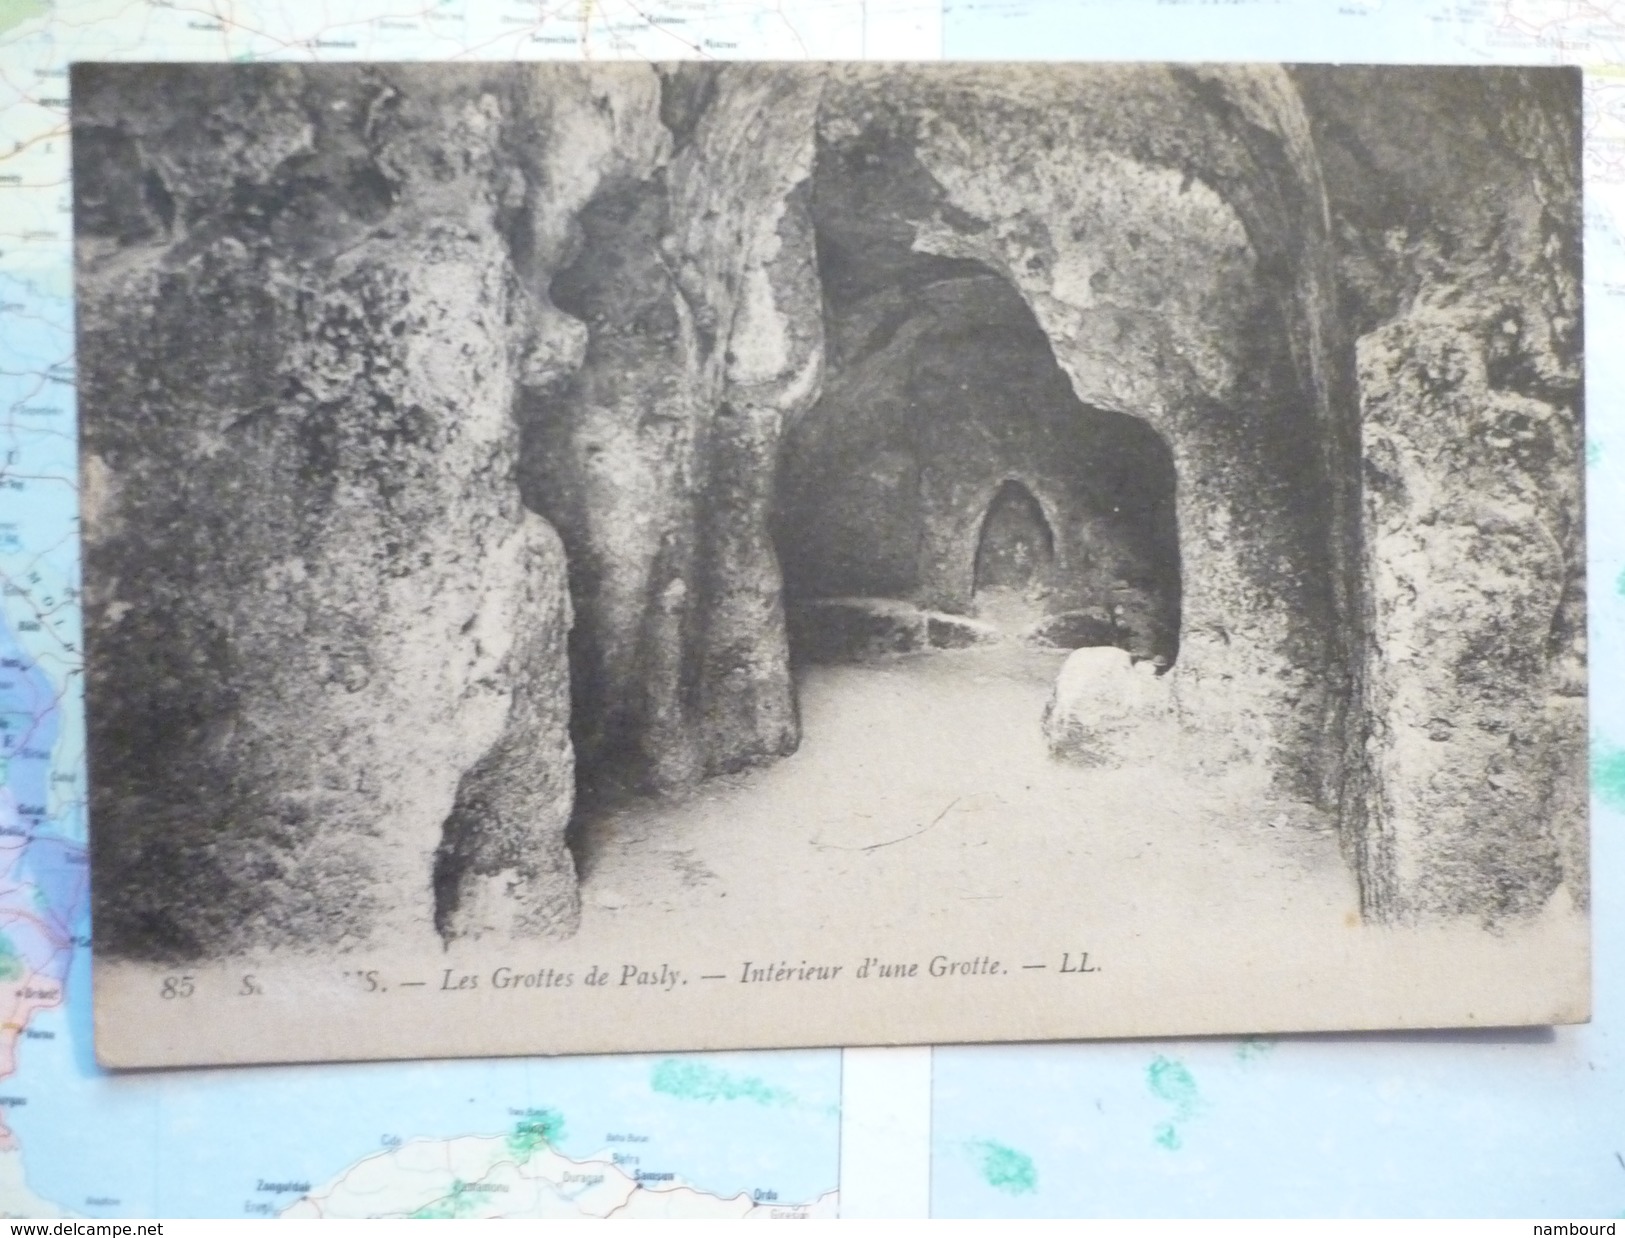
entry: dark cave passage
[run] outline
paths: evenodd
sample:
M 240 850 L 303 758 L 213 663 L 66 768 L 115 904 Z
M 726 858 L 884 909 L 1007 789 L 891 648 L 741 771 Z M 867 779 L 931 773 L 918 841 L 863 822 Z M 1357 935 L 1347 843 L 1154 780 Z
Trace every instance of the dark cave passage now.
M 912 220 L 925 216 L 934 185 L 909 157 L 882 146 L 861 156 L 822 148 L 813 178 L 812 210 L 825 317 L 825 378 L 820 400 L 787 429 L 780 454 L 774 537 L 783 570 L 793 662 L 861 660 L 871 654 L 1014 639 L 1051 648 L 1116 645 L 1167 667 L 1178 655 L 1181 590 L 1173 457 L 1157 432 L 1135 417 L 1082 404 L 1028 305 L 1008 280 L 982 263 L 916 252 Z

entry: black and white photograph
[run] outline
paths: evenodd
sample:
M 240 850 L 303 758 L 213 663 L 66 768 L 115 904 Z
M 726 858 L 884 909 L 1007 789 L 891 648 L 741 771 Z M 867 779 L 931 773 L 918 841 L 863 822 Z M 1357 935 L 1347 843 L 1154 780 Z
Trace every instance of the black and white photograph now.
M 1316 65 L 622 63 L 76 64 L 72 114 L 87 720 L 97 1055 L 108 1066 L 1519 1025 L 1585 1021 L 1590 1009 L 1579 70 Z

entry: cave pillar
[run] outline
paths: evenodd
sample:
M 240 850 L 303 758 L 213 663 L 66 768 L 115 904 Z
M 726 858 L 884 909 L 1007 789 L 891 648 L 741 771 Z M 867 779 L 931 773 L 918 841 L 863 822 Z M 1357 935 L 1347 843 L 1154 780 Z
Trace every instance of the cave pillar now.
M 538 386 L 528 399 L 527 498 L 558 525 L 569 556 L 578 619 L 572 649 L 578 704 L 574 728 L 588 787 L 666 789 L 790 751 L 798 741 L 782 605 L 782 582 L 769 528 L 777 444 L 784 420 L 817 396 L 823 332 L 810 228 L 797 189 L 809 173 L 820 75 L 759 66 L 599 67 L 595 83 L 615 121 L 601 128 L 656 134 L 639 145 L 643 158 L 599 179 L 578 208 L 571 240 L 535 266 L 534 295 L 581 326 L 580 364 Z M 538 215 L 558 209 L 546 198 Z
M 1585 678 L 1576 620 L 1581 610 L 1578 541 L 1580 427 L 1573 408 L 1490 386 L 1485 358 L 1508 321 L 1504 307 L 1422 307 L 1360 339 L 1359 372 L 1365 418 L 1366 533 L 1373 620 L 1367 664 L 1369 813 L 1361 876 L 1368 911 L 1401 920 L 1421 914 L 1476 914 L 1488 919 L 1537 910 L 1567 877 L 1575 899 L 1583 898 Z
M 449 75 L 440 67 L 92 66 L 74 79 L 84 141 L 75 140 L 83 409 L 87 659 L 99 949 L 167 960 L 269 946 L 316 949 L 430 945 L 436 856 L 454 833 L 465 877 L 509 872 L 536 885 L 518 930 L 565 931 L 576 919 L 575 876 L 562 840 L 571 802 L 562 564 L 552 531 L 522 509 L 516 484 L 515 360 L 507 338 L 516 286 L 501 228 L 503 88 L 478 71 Z M 175 78 L 146 92 L 151 107 L 127 116 L 97 85 L 133 72 Z
M 1432 916 L 1471 916 L 1488 925 L 1588 902 L 1581 298 L 1580 76 L 1577 71 L 1443 68 L 1411 71 L 1300 66 L 1291 70 L 1310 116 L 1327 188 L 1343 311 L 1355 341 L 1363 537 L 1361 591 L 1368 622 L 1352 661 L 1365 694 L 1345 813 L 1367 916 L 1404 922 Z

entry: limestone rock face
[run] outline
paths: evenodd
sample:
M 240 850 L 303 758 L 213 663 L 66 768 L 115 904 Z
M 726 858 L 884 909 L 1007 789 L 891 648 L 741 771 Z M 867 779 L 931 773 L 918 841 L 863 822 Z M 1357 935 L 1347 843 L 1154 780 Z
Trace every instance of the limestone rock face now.
M 1171 697 L 1167 680 L 1158 676 L 1150 662 L 1133 662 L 1127 651 L 1113 647 L 1078 648 L 1066 658 L 1043 716 L 1043 731 L 1053 754 L 1087 766 L 1113 766 L 1144 755 L 1154 735 L 1171 715 Z
M 1576 905 L 1586 904 L 1584 561 L 1582 538 L 1578 134 L 1560 81 L 1510 70 L 1474 74 L 1442 69 L 1426 91 L 1401 80 L 1375 85 L 1370 70 L 1339 74 L 1308 68 L 1294 71 L 1310 109 L 1330 193 L 1344 301 L 1355 327 L 1363 433 L 1364 551 L 1371 622 L 1361 664 L 1368 722 L 1345 814 L 1368 912 L 1383 919 L 1459 913 L 1485 918 L 1537 911 L 1561 886 Z
M 576 914 L 573 866 L 562 842 L 573 796 L 563 635 L 567 603 L 558 540 L 518 499 L 515 354 L 507 324 L 524 310 L 499 222 L 508 205 L 497 158 L 505 116 L 504 90 L 475 72 L 452 78 L 413 68 L 176 67 L 105 71 L 151 73 L 153 107 L 128 116 L 92 68 L 74 79 L 86 140 L 75 144 L 79 207 L 89 700 L 98 941 L 108 949 L 157 959 L 264 946 L 324 948 L 397 944 L 435 923 L 435 856 L 443 856 L 441 923 L 464 926 L 471 887 L 516 865 L 537 882 L 537 896 L 513 905 L 524 931 L 569 930 Z
M 567 641 L 572 617 L 564 555 L 557 535 L 542 519 L 527 511 L 528 553 L 516 656 L 536 673 L 514 681 L 507 724 L 500 738 L 459 781 L 452 814 L 447 819 L 435 862 L 436 926 L 443 937 L 552 934 L 573 929 L 578 906 L 575 864 L 565 844 L 564 828 L 574 796 L 574 754 L 569 740 L 570 700 Z
M 671 789 L 793 751 L 800 737 L 790 656 L 849 658 L 1016 639 L 1081 649 L 1068 659 L 1043 726 L 1056 754 L 1096 764 L 1142 759 L 1176 735 L 1203 768 L 1264 770 L 1274 793 L 1337 813 L 1370 917 L 1530 914 L 1562 890 L 1584 902 L 1584 655 L 1577 133 L 1558 76 L 1307 68 L 627 65 L 85 68 L 74 79 L 88 659 L 98 935 L 109 950 L 172 959 L 254 943 L 320 949 L 438 936 L 569 932 L 578 914 L 567 828 L 600 796 Z M 142 109 L 119 105 L 143 74 Z
M 1537 909 L 1564 878 L 1563 845 L 1549 807 L 1555 789 L 1553 759 L 1583 738 L 1583 682 L 1553 682 L 1569 639 L 1562 622 L 1571 575 L 1578 493 L 1563 494 L 1580 447 L 1572 410 L 1488 386 L 1484 353 L 1499 324 L 1445 311 L 1430 319 L 1419 311 L 1362 338 L 1360 378 L 1367 416 L 1368 512 L 1375 606 L 1370 677 L 1373 853 L 1383 882 L 1370 892 L 1397 912 L 1483 910 L 1489 915 Z M 1436 461 L 1451 459 L 1449 474 L 1440 477 Z
M 654 68 L 626 65 L 599 69 L 596 90 L 605 105 L 579 122 L 602 148 L 636 130 L 638 158 L 600 176 L 581 208 L 576 235 L 556 269 L 534 262 L 532 294 L 568 315 L 585 341 L 580 368 L 560 382 L 536 386 L 527 398 L 526 500 L 557 523 L 569 557 L 578 618 L 571 651 L 582 704 L 573 722 L 585 790 L 671 788 L 793 750 L 799 733 L 789 676 L 780 574 L 768 524 L 779 434 L 785 418 L 816 396 L 823 344 L 817 277 L 800 186 L 810 171 L 818 77 L 752 66 Z

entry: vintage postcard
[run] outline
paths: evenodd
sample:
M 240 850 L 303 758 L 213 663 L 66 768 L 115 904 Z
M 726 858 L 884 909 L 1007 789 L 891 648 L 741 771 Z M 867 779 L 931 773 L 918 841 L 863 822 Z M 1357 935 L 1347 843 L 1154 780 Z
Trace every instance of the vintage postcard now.
M 1581 1022 L 1589 1016 L 1579 71 L 1566 69 L 1178 65 L 360 64 L 75 66 L 72 79 L 96 1048 L 110 1066 Z

